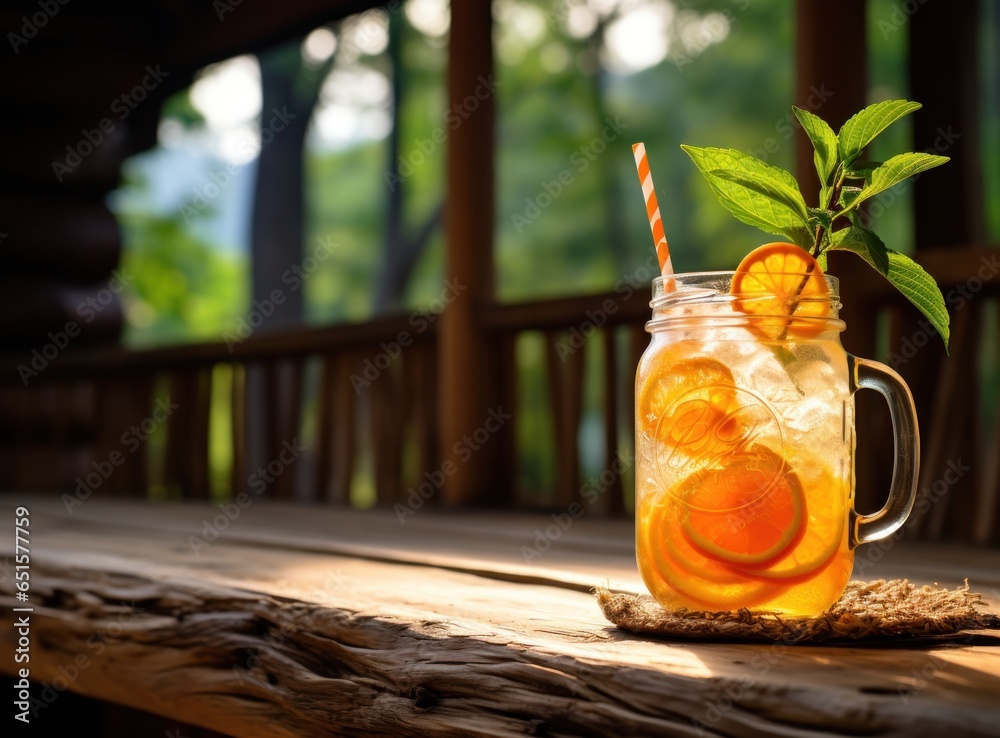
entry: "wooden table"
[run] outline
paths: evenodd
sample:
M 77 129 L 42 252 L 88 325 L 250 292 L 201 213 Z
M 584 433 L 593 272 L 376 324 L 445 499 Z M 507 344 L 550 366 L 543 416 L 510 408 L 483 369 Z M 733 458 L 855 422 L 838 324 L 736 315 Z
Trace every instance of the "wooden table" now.
M 957 643 L 823 647 L 678 643 L 633 637 L 606 623 L 589 591 L 596 583 L 641 592 L 632 552 L 630 523 L 577 519 L 538 557 L 526 562 L 523 547 L 536 547 L 536 533 L 553 524 L 552 518 L 501 513 L 445 514 L 421 510 L 401 524 L 392 510 L 359 511 L 262 503 L 224 513 L 212 505 L 88 501 L 68 514 L 59 499 L 8 495 L 0 499 L 10 530 L 16 504 L 30 506 L 31 678 L 49 683 L 86 659 L 68 687 L 73 691 L 241 737 L 369 735 L 404 736 L 684 736 L 943 735 L 951 737 L 1000 735 L 1000 638 L 982 632 Z M 967 576 L 995 609 L 1000 602 L 1000 552 L 899 543 L 864 572 L 864 577 L 901 577 L 955 587 Z M 0 583 L 7 627 L 15 602 L 12 576 Z M 6 652 L 12 654 L 17 636 L 5 626 Z M 4 656 L 1 669 L 12 675 L 13 659 Z

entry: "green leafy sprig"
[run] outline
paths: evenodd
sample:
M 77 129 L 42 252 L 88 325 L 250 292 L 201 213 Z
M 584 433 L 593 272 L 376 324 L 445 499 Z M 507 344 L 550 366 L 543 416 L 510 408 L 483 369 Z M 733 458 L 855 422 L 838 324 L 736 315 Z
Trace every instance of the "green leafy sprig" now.
M 950 321 L 942 293 L 933 278 L 911 258 L 886 247 L 878 235 L 864 225 L 858 210 L 864 202 L 910 177 L 950 161 L 948 157 L 924 153 L 903 153 L 878 163 L 860 160 L 863 150 L 890 125 L 922 106 L 916 102 L 892 100 L 870 105 L 849 119 L 836 135 L 827 123 L 813 113 L 793 106 L 794 113 L 814 147 L 814 163 L 821 185 L 818 207 L 807 207 L 793 174 L 737 150 L 682 145 L 723 206 L 742 222 L 782 237 L 808 251 L 825 270 L 827 251 L 852 251 L 878 271 L 926 316 L 948 346 Z

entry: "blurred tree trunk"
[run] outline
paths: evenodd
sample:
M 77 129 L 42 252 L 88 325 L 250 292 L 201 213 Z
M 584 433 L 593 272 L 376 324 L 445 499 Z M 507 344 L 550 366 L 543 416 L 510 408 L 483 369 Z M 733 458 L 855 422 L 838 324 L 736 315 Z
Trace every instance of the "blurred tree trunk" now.
M 309 125 L 324 80 L 336 57 L 314 70 L 303 65 L 299 39 L 258 55 L 261 72 L 262 105 L 256 182 L 254 187 L 251 236 L 252 305 L 248 315 L 261 314 L 265 330 L 301 323 L 304 317 L 304 283 L 291 271 L 302 264 L 304 257 L 305 211 L 304 190 L 304 145 Z M 246 372 L 246 472 L 251 473 L 278 456 L 283 442 L 291 442 L 297 434 L 301 409 L 301 368 L 287 361 L 270 366 L 250 365 Z M 300 469 L 295 465 L 276 478 L 270 493 L 283 500 L 297 497 Z M 281 304 L 271 298 L 280 290 Z
M 624 274 L 633 266 L 629 258 L 621 194 L 617 177 L 616 157 L 608 154 L 613 150 L 618 151 L 621 141 L 608 142 L 604 153 L 596 158 L 595 167 L 601 182 L 602 195 L 601 200 L 605 208 L 605 234 L 606 246 L 610 249 L 617 273 Z M 597 123 L 599 135 L 604 131 L 609 116 L 605 100 L 607 73 L 601 61 L 601 49 L 604 42 L 606 27 L 618 16 L 619 8 L 605 16 L 601 16 L 586 43 L 592 66 L 586 71 L 590 81 L 591 103 Z
M 251 241 L 253 299 L 262 303 L 277 289 L 284 293 L 285 303 L 275 306 L 274 314 L 266 321 L 269 327 L 301 321 L 304 316 L 302 288 L 292 289 L 295 283 L 282 283 L 282 275 L 303 261 L 304 231 L 304 142 L 324 74 L 304 74 L 298 40 L 258 55 L 261 71 L 262 107 L 260 126 L 261 148 L 259 152 L 253 202 Z
M 391 99 L 393 122 L 388 139 L 388 165 L 385 178 L 387 190 L 386 224 L 383 245 L 383 255 L 377 280 L 373 307 L 376 314 L 385 312 L 400 300 L 415 266 L 431 237 L 440 225 L 443 213 L 443 202 L 432 210 L 419 228 L 409 238 L 404 231 L 406 177 L 401 174 L 400 162 L 402 155 L 401 139 L 403 91 L 406 85 L 403 52 L 406 24 L 402 12 L 389 15 L 389 39 L 387 51 L 391 64 Z

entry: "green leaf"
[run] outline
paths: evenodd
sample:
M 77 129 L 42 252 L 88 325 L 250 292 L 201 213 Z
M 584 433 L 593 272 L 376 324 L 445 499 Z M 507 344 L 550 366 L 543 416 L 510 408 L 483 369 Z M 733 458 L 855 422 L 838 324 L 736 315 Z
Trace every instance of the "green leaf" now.
M 947 352 L 950 334 L 949 328 L 950 320 L 943 296 L 935 280 L 917 263 L 903 254 L 887 249 L 889 263 L 888 280 L 912 303 L 920 310 L 942 337 Z
M 862 226 L 858 217 L 851 218 L 852 226 L 835 232 L 831 236 L 830 250 L 837 250 L 852 251 L 861 257 L 884 276 L 888 276 L 890 266 L 886 246 L 876 234 Z
M 752 156 L 736 150 L 710 147 L 704 148 L 682 145 L 683 149 L 706 178 L 710 187 L 722 205 L 741 221 L 769 233 L 782 236 L 807 249 L 811 244 L 804 201 L 793 176 L 784 170 L 767 164 Z M 759 192 L 767 186 L 763 182 L 769 182 L 772 190 L 784 193 L 779 200 Z M 727 172 L 726 176 L 719 175 L 720 170 Z
M 838 141 L 837 136 L 826 122 L 811 112 L 792 106 L 792 110 L 812 143 L 814 150 L 814 163 L 822 185 L 830 185 L 831 178 L 838 164 Z
M 866 169 L 852 169 L 844 171 L 844 178 L 851 180 L 867 180 L 871 175 L 873 169 L 870 168 Z
M 835 215 L 833 211 L 815 208 L 807 208 L 809 215 L 808 221 L 810 228 L 814 229 L 820 225 L 825 231 L 831 228 L 833 219 Z
M 843 210 L 849 209 L 862 191 L 862 187 L 850 186 L 842 186 L 840 194 L 839 203 Z
M 941 165 L 949 161 L 949 157 L 940 156 L 924 153 L 906 153 L 892 157 L 883 164 L 872 171 L 869 185 L 865 186 L 848 207 L 857 207 L 860 203 L 916 174 Z
M 797 186 L 793 188 L 788 187 L 782 182 L 762 175 L 741 170 L 735 170 L 715 169 L 706 174 L 721 178 L 740 185 L 782 204 L 797 214 L 803 222 L 809 220 L 804 199 Z
M 885 254 L 887 269 L 882 273 L 893 286 L 921 311 L 941 336 L 947 351 L 950 335 L 950 319 L 943 296 L 935 280 L 917 263 L 905 255 L 885 247 L 875 234 L 868 232 L 874 237 Z M 881 272 L 873 257 L 873 253 L 869 246 L 872 242 L 859 232 L 856 226 L 832 233 L 830 250 L 842 250 L 856 253 Z M 820 267 L 825 270 L 825 264 L 820 260 Z M 825 251 L 821 256 L 827 256 Z
M 902 100 L 888 100 L 866 107 L 847 121 L 841 128 L 838 135 L 838 152 L 840 159 L 849 164 L 853 161 L 872 140 L 894 122 L 923 106 L 918 103 Z

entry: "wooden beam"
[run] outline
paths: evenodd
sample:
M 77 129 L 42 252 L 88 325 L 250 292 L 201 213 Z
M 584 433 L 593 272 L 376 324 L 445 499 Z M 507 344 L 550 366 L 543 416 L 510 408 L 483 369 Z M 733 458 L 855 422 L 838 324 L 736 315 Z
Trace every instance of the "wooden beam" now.
M 795 104 L 820 116 L 836 130 L 865 104 L 867 91 L 866 0 L 845 0 L 835 3 L 816 2 L 812 0 L 799 0 L 796 4 L 796 61 Z M 800 129 L 797 139 L 797 175 L 806 201 L 811 205 L 817 201 L 819 186 L 813 163 L 812 147 L 804 133 Z
M 951 157 L 951 163 L 921 177 L 914 185 L 914 235 L 917 251 L 958 243 L 983 242 L 981 157 L 978 142 L 978 121 L 977 4 L 930 0 L 909 18 L 910 53 L 908 63 L 912 99 L 922 103 L 924 108 L 913 115 L 913 149 Z
M 500 408 L 498 342 L 486 332 L 480 314 L 493 300 L 494 164 L 494 95 L 491 3 L 478 0 L 454 0 L 451 5 L 448 78 L 449 118 L 459 122 L 449 134 L 447 156 L 447 196 L 445 212 L 446 257 L 445 276 L 455 298 L 440 318 L 440 448 L 445 455 L 484 423 L 491 409 Z M 443 501 L 451 505 L 502 501 L 504 481 L 499 478 L 501 441 L 492 437 L 485 444 L 477 444 L 471 456 L 460 463 L 443 488 Z

